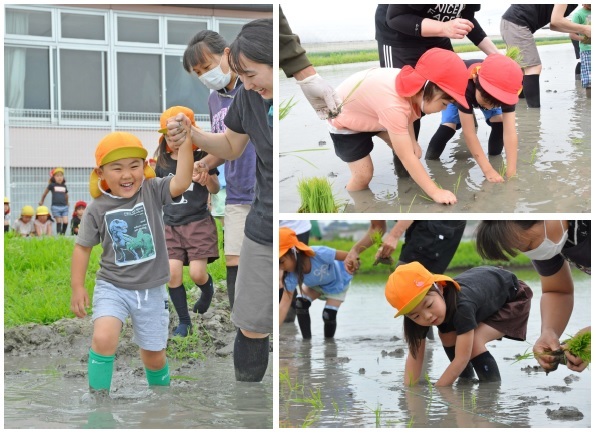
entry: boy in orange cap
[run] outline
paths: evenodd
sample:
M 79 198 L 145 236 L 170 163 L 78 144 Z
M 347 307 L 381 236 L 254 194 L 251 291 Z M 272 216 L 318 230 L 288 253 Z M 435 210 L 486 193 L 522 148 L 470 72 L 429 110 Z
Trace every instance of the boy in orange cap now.
M 336 154 L 348 164 L 352 175 L 346 187 L 349 192 L 366 189 L 371 181 L 374 169 L 370 154 L 373 148 L 373 137 L 378 136 L 390 146 L 401 162 L 411 177 L 436 203 L 453 204 L 458 200 L 452 192 L 439 188 L 432 180 L 419 160 L 423 154 L 414 134 L 413 123 L 424 113 L 428 114 L 438 112 L 454 100 L 466 107 L 465 93 L 468 74 L 464 63 L 454 52 L 434 47 L 421 56 L 415 68 L 408 65 L 402 69 L 384 68 L 374 68 L 357 73 L 348 78 L 336 89 L 344 104 L 339 115 L 327 121 Z
M 432 274 L 418 262 L 398 266 L 386 283 L 385 295 L 389 303 L 398 310 L 395 316 L 404 316 L 404 335 L 409 348 L 404 375 L 405 386 L 416 384 L 421 375 L 425 348 L 425 338 L 431 326 L 437 326 L 442 344 L 451 362 L 434 386 L 449 386 L 459 377 L 469 378 L 473 376 L 472 367 L 480 381 L 500 381 L 500 374 L 495 360 L 486 347 L 486 343 L 504 337 L 516 340 L 525 340 L 532 295 L 531 289 L 511 272 L 495 267 L 487 266 L 475 267 L 453 278 L 444 275 Z
M 343 262 L 348 252 L 336 250 L 325 246 L 316 246 L 310 247 L 299 241 L 294 231 L 287 227 L 281 227 L 279 231 L 279 267 L 283 271 L 284 293 L 280 302 L 280 310 L 279 321 L 282 325 L 292 301 L 293 292 L 298 288 L 299 294 L 296 299 L 296 312 L 301 332 L 304 339 L 311 339 L 311 324 L 309 310 L 312 301 L 318 298 L 327 302 L 323 311 L 324 333 L 326 338 L 334 337 L 337 325 L 336 319 L 338 310 L 345 299 L 352 277 L 345 269 Z
M 187 131 L 182 137 L 176 175 L 158 179 L 146 162 L 147 152 L 137 137 L 127 132 L 112 132 L 101 140 L 96 149 L 96 167 L 90 175 L 90 192 L 94 199 L 84 212 L 72 257 L 71 282 L 72 290 L 71 309 L 77 317 L 85 317 L 90 303 L 84 283 L 92 247 L 100 243 L 103 249 L 93 295 L 93 319 L 94 329 L 88 365 L 89 390 L 109 393 L 115 354 L 121 329 L 128 316 L 132 318 L 134 333 L 133 341 L 139 346 L 149 385 L 169 385 L 169 369 L 165 352 L 168 336 L 169 313 L 167 292 L 165 286 L 170 277 L 162 216 L 162 207 L 172 202 L 172 198 L 181 195 L 190 185 L 193 165 L 189 128 L 171 118 L 168 122 L 178 123 L 178 132 Z
M 503 178 L 491 165 L 482 148 L 476 132 L 473 108 L 480 108 L 491 130 L 488 142 L 488 156 L 501 155 L 504 146 L 507 165 L 505 176 L 511 179 L 516 173 L 518 139 L 516 129 L 515 105 L 517 104 L 522 87 L 523 73 L 521 68 L 513 59 L 501 54 L 491 54 L 484 60 L 467 60 L 463 62 L 468 66 L 469 78 L 465 96 L 469 107 L 467 108 L 458 103 L 450 104 L 442 113 L 442 124 L 431 139 L 425 156 L 426 160 L 435 160 L 439 158 L 449 140 L 454 136 L 456 129 L 462 128 L 467 147 L 489 182 L 504 182 Z

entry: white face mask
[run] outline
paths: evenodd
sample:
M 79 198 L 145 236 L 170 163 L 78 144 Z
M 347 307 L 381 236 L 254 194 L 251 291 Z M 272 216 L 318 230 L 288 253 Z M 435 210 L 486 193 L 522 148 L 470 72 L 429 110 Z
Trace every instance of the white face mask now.
M 220 64 L 216 67 L 209 71 L 199 76 L 198 77 L 201 82 L 208 88 L 212 90 L 219 90 L 223 89 L 230 83 L 231 79 L 231 70 L 227 73 L 223 73 L 221 67 L 221 63 L 223 59 L 223 55 L 221 61 L 220 59 Z
M 546 221 L 544 221 L 545 231 L 545 237 L 542 243 L 536 248 L 532 250 L 523 253 L 528 257 L 533 260 L 545 260 L 550 259 L 560 254 L 567 240 L 568 236 L 568 231 L 564 229 L 564 231 L 560 241 L 556 243 L 548 238 L 546 230 Z M 561 225 L 563 230 L 564 228 L 563 224 L 561 220 Z

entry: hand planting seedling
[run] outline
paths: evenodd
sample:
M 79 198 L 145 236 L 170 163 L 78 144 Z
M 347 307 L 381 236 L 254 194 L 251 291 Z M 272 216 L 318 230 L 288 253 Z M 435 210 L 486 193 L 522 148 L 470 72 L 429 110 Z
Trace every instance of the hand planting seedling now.
M 553 356 L 555 359 L 552 364 L 552 368 L 547 370 L 545 369 L 546 374 L 557 369 L 560 364 L 567 365 L 567 358 L 564 351 L 569 351 L 570 354 L 583 360 L 584 362 L 591 363 L 591 331 L 587 331 L 585 332 L 576 334 L 576 335 L 565 341 L 561 342 L 561 348 L 554 351 L 548 351 L 540 354 L 527 351 L 523 354 L 516 357 L 516 362 L 523 360 L 534 358 L 537 355 L 546 355 Z

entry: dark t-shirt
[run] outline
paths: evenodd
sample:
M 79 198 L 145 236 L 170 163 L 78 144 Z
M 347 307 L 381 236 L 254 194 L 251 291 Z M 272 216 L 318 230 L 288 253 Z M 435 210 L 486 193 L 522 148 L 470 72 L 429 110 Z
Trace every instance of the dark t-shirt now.
M 512 4 L 501 17 L 505 20 L 521 26 L 528 27 L 531 32 L 534 33 L 539 29 L 550 23 L 552 12 L 554 8 L 554 4 Z M 577 4 L 569 4 L 565 11 L 564 16 L 568 16 L 572 11 L 576 9 Z
M 75 230 L 75 229 L 79 228 L 81 220 L 80 219 L 78 216 L 74 216 L 71 221 L 71 235 L 76 235 Z
M 52 193 L 52 197 L 51 206 L 67 206 L 66 194 L 69 192 L 65 184 L 50 183 L 47 188 Z
M 584 272 L 591 275 L 591 233 L 590 229 L 591 221 L 568 221 L 569 226 L 568 231 L 568 238 L 560 254 L 548 260 L 532 261 L 537 272 L 542 276 L 550 276 L 558 272 L 561 268 L 566 260 Z
M 208 206 L 207 205 L 209 193 L 207 187 L 193 181 L 185 192 L 180 196 L 173 198 L 172 203 L 168 204 L 163 207 L 163 217 L 165 225 L 174 226 L 179 226 L 203 219 L 209 216 Z M 177 160 L 172 159 L 170 155 L 166 154 L 163 158 L 165 163 L 165 167 L 157 165 L 155 170 L 157 177 L 162 178 L 176 174 Z M 194 161 L 199 161 L 208 154 L 200 150 L 194 150 L 193 155 Z M 219 174 L 218 169 L 213 169 L 209 171 L 210 175 Z
M 407 65 L 414 66 L 423 53 L 434 47 L 441 48 L 454 51 L 449 38 L 443 37 L 421 37 L 422 20 L 427 18 L 439 21 L 448 21 L 458 18 L 468 19 L 474 24 L 474 28 L 467 36 L 476 46 L 487 36 L 473 15 L 481 8 L 479 4 L 446 4 L 442 5 L 402 4 L 379 4 L 375 14 L 375 39 L 381 43 L 395 47 L 399 47 L 400 59 L 393 59 L 398 68 Z
M 273 152 L 272 129 L 267 122 L 268 111 L 272 105 L 272 100 L 265 100 L 257 92 L 246 90 L 243 86 L 236 94 L 234 100 L 229 109 L 224 121 L 226 127 L 237 133 L 248 135 L 255 148 L 257 158 L 256 175 L 255 197 L 245 223 L 245 235 L 254 242 L 264 245 L 273 245 Z
M 469 105 L 468 109 L 464 108 L 463 106 L 456 102 L 455 104 L 459 111 L 469 114 L 473 114 L 473 108 L 481 108 L 478 103 L 476 96 L 476 87 L 472 78 L 470 78 L 467 86 L 465 94 L 466 100 Z M 468 69 L 473 65 L 482 63 L 482 59 L 471 59 L 463 61 Z M 515 104 L 513 105 L 502 105 L 501 108 L 503 113 L 515 112 Z
M 442 333 L 453 331 L 460 335 L 477 328 L 479 324 L 499 310 L 508 302 L 515 298 L 518 287 L 518 279 L 514 274 L 506 270 L 490 266 L 479 266 L 466 271 L 453 278 L 459 283 L 461 290 L 457 292 L 457 308 L 452 317 L 445 320 L 438 328 Z

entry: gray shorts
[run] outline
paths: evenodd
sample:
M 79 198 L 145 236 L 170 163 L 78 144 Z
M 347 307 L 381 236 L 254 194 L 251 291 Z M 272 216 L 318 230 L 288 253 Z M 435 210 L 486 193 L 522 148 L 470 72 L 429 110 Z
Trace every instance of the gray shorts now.
M 259 244 L 245 236 L 241 248 L 236 286 L 235 300 L 231 318 L 236 327 L 249 331 L 259 333 L 272 333 L 273 327 L 273 247 Z
M 521 57 L 522 55 L 521 64 L 522 68 L 539 65 L 541 65 L 541 61 L 533 34 L 528 27 L 520 26 L 503 19 L 501 20 L 500 29 L 501 35 L 507 46 L 507 47 L 516 46 L 520 49 Z
M 119 288 L 108 282 L 101 280 L 96 280 L 93 298 L 93 313 L 92 320 L 107 316 L 114 317 L 124 323 L 130 315 L 133 327 L 133 342 L 142 349 L 150 351 L 160 351 L 167 347 L 169 318 L 168 297 L 165 285 L 159 287 L 142 290 L 132 290 Z

